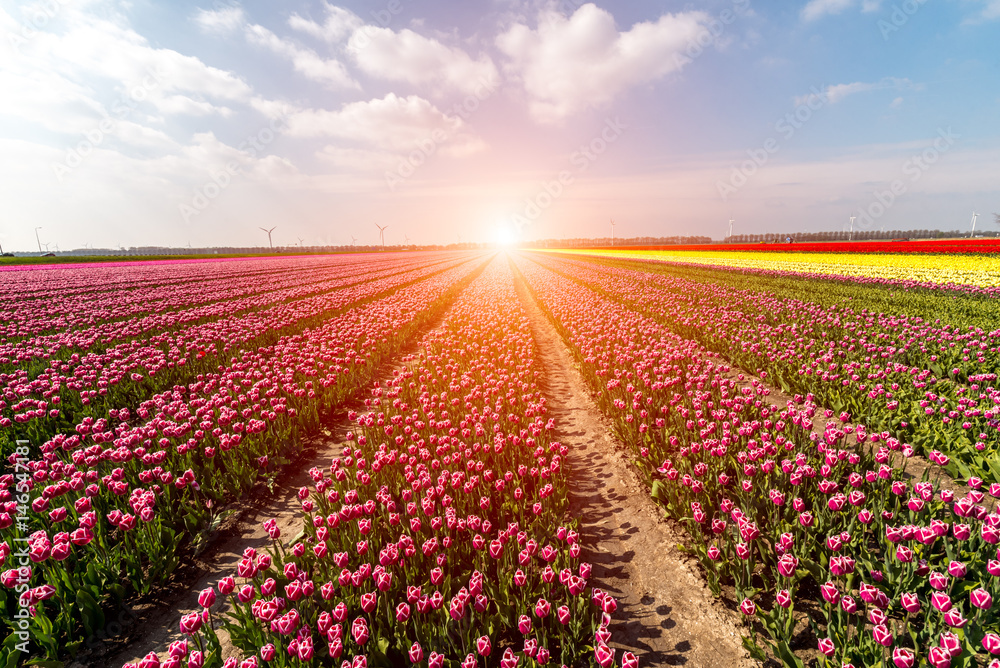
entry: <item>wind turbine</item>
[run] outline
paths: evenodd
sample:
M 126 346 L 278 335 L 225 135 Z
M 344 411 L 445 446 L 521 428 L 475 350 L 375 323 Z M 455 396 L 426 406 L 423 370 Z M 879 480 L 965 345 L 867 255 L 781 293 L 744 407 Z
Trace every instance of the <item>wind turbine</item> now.
M 38 230 L 43 228 L 40 226 L 36 227 L 35 226 L 36 241 L 38 245 L 38 249 L 40 253 L 42 251 L 40 239 L 38 234 Z
M 974 211 L 972 215 L 972 230 L 970 234 L 970 238 L 974 237 L 976 223 L 977 221 L 978 215 L 979 214 Z
M 387 227 L 387 225 L 383 226 L 381 226 L 376 223 L 376 225 L 379 229 L 380 230 L 380 234 L 381 244 L 383 249 L 385 248 L 384 237 L 384 231 Z
M 404 234 L 405 240 L 407 245 L 411 244 L 410 243 L 410 239 L 407 234 Z
M 854 221 L 856 220 L 856 216 L 851 215 L 853 216 L 850 216 L 850 230 L 849 241 L 853 241 L 853 233 Z
M 728 222 L 729 223 L 729 227 L 728 238 L 732 239 L 733 234 L 733 230 L 735 220 L 731 216 Z
M 615 228 L 616 224 L 614 220 L 612 218 L 610 222 L 611 228 L 611 244 L 612 248 L 614 246 L 615 236 Z
M 297 236 L 297 238 L 299 242 L 299 246 L 302 247 L 304 240 L 303 238 L 298 238 Z
M 357 238 L 353 235 L 351 235 L 352 241 L 352 246 L 354 246 L 356 244 Z
M 273 250 L 272 232 L 277 228 L 275 226 L 269 229 L 267 229 L 262 227 L 258 228 L 266 232 L 268 236 L 270 248 Z

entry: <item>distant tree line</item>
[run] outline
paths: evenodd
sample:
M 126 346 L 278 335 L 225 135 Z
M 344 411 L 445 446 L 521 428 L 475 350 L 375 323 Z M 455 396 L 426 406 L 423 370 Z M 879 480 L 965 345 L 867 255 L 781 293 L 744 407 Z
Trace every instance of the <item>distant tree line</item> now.
M 818 242 L 849 241 L 888 240 L 901 238 L 912 239 L 931 239 L 968 237 L 970 232 L 957 230 L 951 231 L 917 229 L 919 230 L 892 230 L 864 231 L 854 230 L 853 237 L 849 231 L 836 231 L 793 233 L 774 233 L 739 235 L 735 235 L 725 238 L 723 244 L 784 243 L 789 236 L 794 242 Z M 1000 231 L 977 230 L 974 236 L 994 238 L 1000 236 Z

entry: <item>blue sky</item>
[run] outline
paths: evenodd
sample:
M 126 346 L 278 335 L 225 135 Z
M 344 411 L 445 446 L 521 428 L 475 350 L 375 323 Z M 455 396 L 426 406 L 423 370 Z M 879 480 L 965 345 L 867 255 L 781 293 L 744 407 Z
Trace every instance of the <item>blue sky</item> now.
M 0 243 L 6 251 L 36 249 L 35 229 L 49 247 L 261 244 L 267 239 L 258 228 L 276 226 L 276 244 L 374 243 L 384 223 L 387 243 L 608 235 L 612 217 L 619 236 L 724 235 L 732 216 L 736 233 L 842 230 L 852 214 L 874 229 L 968 229 L 973 209 L 980 213 L 979 228 L 994 229 L 991 212 L 1000 211 L 1000 0 L 857 0 L 579 3 L 575 2 L 416 2 L 143 2 L 50 0 L 38 3 L 0 3 L 0 206 Z

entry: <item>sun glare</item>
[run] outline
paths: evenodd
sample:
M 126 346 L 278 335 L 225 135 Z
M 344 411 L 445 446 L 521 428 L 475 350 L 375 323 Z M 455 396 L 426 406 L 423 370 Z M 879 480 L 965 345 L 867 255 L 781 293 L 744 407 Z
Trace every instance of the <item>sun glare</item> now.
M 498 222 L 495 227 L 494 232 L 494 241 L 498 246 L 506 248 L 513 247 L 518 241 L 516 232 L 511 225 L 505 222 Z

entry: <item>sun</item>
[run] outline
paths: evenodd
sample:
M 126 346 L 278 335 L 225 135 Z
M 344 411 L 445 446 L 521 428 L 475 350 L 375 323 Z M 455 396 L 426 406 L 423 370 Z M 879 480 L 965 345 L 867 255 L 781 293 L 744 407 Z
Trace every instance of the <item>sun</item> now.
M 497 246 L 504 248 L 510 248 L 516 245 L 518 241 L 516 230 L 513 225 L 502 220 L 498 220 L 495 225 L 493 234 L 494 242 Z

